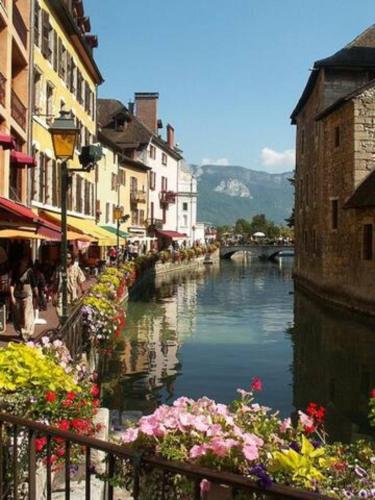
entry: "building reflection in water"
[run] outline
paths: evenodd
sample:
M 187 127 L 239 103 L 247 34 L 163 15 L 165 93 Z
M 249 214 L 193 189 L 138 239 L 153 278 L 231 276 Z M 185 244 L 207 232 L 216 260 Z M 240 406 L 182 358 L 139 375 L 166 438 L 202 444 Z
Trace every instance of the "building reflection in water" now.
M 368 422 L 368 404 L 370 391 L 375 385 L 375 320 L 362 318 L 350 312 L 332 309 L 298 291 L 295 295 L 294 313 L 295 317 L 295 326 L 291 330 L 294 352 L 293 377 L 293 401 L 296 408 L 305 408 L 311 400 L 327 407 L 327 426 L 330 438 L 334 440 L 342 439 L 348 442 L 363 434 L 372 434 Z
M 135 293 L 128 307 L 128 322 L 115 352 L 106 360 L 103 369 L 103 398 L 105 406 L 122 411 L 131 410 L 139 410 L 145 413 L 150 413 L 163 401 L 167 402 L 173 398 L 175 381 L 181 370 L 178 354 L 179 348 L 183 341 L 195 332 L 197 297 L 197 290 L 204 282 L 204 271 L 173 274 L 156 278 L 143 285 L 139 294 Z M 209 272 L 216 272 L 213 268 Z

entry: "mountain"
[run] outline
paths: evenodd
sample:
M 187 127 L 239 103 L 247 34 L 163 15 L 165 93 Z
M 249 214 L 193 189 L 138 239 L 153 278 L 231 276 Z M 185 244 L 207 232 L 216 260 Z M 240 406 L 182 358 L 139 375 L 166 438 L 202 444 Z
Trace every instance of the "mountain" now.
M 206 165 L 202 166 L 190 165 L 190 171 L 198 178 L 198 220 L 212 223 L 216 225 L 232 224 L 239 218 L 250 218 L 256 214 L 263 213 L 276 223 L 285 223 L 285 219 L 290 215 L 293 203 L 293 188 L 288 179 L 293 175 L 292 171 L 280 174 L 271 174 L 238 166 L 228 166 Z

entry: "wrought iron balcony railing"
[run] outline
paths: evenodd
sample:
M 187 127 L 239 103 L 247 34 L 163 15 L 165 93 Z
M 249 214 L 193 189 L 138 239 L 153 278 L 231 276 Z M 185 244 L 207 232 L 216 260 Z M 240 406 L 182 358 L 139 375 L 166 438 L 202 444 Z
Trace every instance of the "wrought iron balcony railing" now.
M 135 204 L 138 203 L 145 203 L 146 201 L 146 192 L 141 190 L 131 190 L 130 195 L 130 201 Z
M 63 452 L 61 459 L 61 477 L 63 482 L 61 486 L 65 492 L 65 499 L 71 498 L 73 485 L 72 474 L 72 458 L 77 449 L 82 449 L 82 474 L 84 478 L 85 489 L 84 498 L 90 500 L 94 493 L 91 482 L 95 475 L 94 459 L 96 450 L 101 451 L 106 457 L 102 463 L 106 470 L 100 477 L 103 483 L 106 499 L 114 500 L 114 482 L 124 491 L 115 494 L 131 493 L 133 500 L 144 498 L 157 498 L 161 500 L 169 500 L 180 498 L 178 480 L 183 478 L 186 485 L 190 483 L 191 493 L 183 498 L 194 500 L 201 500 L 202 496 L 200 491 L 201 481 L 205 479 L 224 488 L 225 498 L 242 493 L 247 497 L 287 499 L 328 499 L 320 494 L 296 489 L 281 485 L 273 484 L 265 489 L 258 482 L 237 474 L 215 470 L 186 463 L 170 461 L 155 455 L 148 455 L 128 447 L 77 434 L 5 413 L 0 413 L 0 498 L 20 498 L 20 492 L 31 500 L 36 500 L 38 493 L 38 480 L 41 468 L 45 469 L 45 482 L 46 498 L 51 500 L 53 492 L 52 476 L 53 468 L 53 447 L 57 441 Z M 36 439 L 46 438 L 46 458 L 40 461 Z M 125 479 L 119 482 L 122 473 Z
M 6 87 L 6 81 L 7 81 L 5 77 L 1 72 L 0 75 L 0 104 L 4 106 L 5 106 Z M 1 0 L 0 1 L 1 3 Z
M 174 204 L 176 200 L 176 193 L 172 191 L 162 190 L 159 194 L 160 203 L 163 205 Z
M 20 99 L 17 95 L 14 90 L 12 90 L 11 97 L 11 114 L 15 121 L 24 129 L 26 129 L 27 108 L 24 105 Z

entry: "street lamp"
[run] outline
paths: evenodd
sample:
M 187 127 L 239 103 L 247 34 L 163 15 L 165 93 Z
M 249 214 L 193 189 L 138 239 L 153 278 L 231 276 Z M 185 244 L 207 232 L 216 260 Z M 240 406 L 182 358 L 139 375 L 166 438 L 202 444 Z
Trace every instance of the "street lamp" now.
M 68 317 L 67 276 L 67 252 L 68 248 L 67 239 L 67 204 L 68 174 L 67 161 L 73 159 L 75 150 L 76 143 L 79 131 L 75 125 L 73 116 L 69 112 L 61 111 L 59 117 L 54 120 L 49 130 L 51 134 L 55 158 L 62 161 L 61 166 L 61 226 L 62 230 L 61 247 L 62 289 L 62 316 L 61 321 L 63 325 Z

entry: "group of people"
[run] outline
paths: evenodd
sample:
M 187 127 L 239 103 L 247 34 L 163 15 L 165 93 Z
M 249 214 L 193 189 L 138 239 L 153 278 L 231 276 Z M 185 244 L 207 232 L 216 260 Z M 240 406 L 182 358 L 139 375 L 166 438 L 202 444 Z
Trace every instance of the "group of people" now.
M 47 266 L 42 265 L 39 261 L 32 261 L 26 248 L 20 255 L 9 262 L 7 254 L 4 248 L 0 247 L 0 304 L 5 322 L 12 321 L 17 335 L 26 341 L 33 337 L 36 319 L 39 311 L 46 311 L 49 300 L 56 309 L 57 317 L 62 318 L 62 270 L 60 265 L 51 274 Z M 83 272 L 75 261 L 73 254 L 68 252 L 67 261 L 68 306 L 73 303 L 83 291 L 83 284 L 86 278 Z
M 146 243 L 142 244 L 138 241 L 129 241 L 126 246 L 122 247 L 110 247 L 107 253 L 108 259 L 108 264 L 115 264 L 119 260 L 120 262 L 124 262 L 133 260 L 140 255 L 145 255 L 147 252 L 147 248 Z

